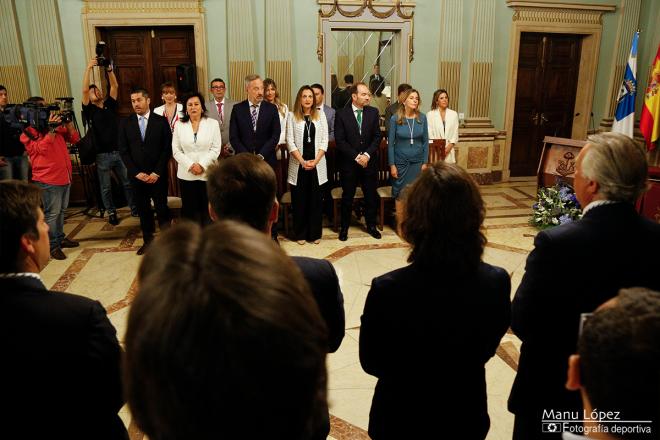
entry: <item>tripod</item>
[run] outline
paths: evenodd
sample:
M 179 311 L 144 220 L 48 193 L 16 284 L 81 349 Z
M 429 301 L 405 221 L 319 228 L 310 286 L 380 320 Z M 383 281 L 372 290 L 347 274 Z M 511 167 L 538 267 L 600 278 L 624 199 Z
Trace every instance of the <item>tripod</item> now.
M 77 170 L 82 182 L 83 192 L 85 198 L 86 204 L 85 208 L 66 217 L 68 218 L 79 214 L 83 214 L 89 217 L 94 217 L 103 218 L 105 210 L 101 202 L 100 185 L 97 176 L 93 172 L 90 165 L 83 165 L 80 159 L 78 147 L 73 144 L 69 144 L 69 151 L 72 158 L 72 167 Z M 71 112 L 72 121 L 77 132 L 81 134 L 75 112 Z M 99 209 L 97 214 L 90 213 L 95 206 Z M 89 128 L 86 123 L 84 124 L 86 132 Z M 85 123 L 85 118 L 83 113 L 83 120 Z

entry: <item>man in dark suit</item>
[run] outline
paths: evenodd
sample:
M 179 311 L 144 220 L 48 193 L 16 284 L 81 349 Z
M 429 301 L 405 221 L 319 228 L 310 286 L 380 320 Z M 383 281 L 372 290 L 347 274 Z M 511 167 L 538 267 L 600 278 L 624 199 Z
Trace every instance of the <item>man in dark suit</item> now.
M 271 228 L 278 218 L 279 206 L 276 196 L 277 185 L 275 172 L 262 161 L 251 155 L 236 155 L 210 166 L 207 171 L 207 190 L 209 202 L 209 213 L 212 220 L 234 220 L 242 222 L 267 234 L 271 234 Z M 304 257 L 292 257 L 293 261 L 297 264 L 309 284 L 322 316 L 328 329 L 328 353 L 334 352 L 339 348 L 345 333 L 345 314 L 343 306 L 344 301 L 338 278 L 332 264 L 326 260 Z M 330 430 L 329 413 L 324 412 L 329 417 L 321 422 L 322 428 L 311 437 L 315 440 L 326 440 Z
M 584 208 L 581 220 L 540 232 L 535 239 L 535 247 L 527 259 L 526 271 L 512 304 L 512 329 L 522 342 L 519 366 L 508 403 L 509 410 L 516 414 L 513 439 L 546 438 L 541 432 L 545 411 L 582 411 L 580 393 L 566 390 L 567 358 L 576 351 L 581 314 L 590 312 L 617 293 L 621 288 L 637 286 L 660 290 L 660 280 L 657 267 L 657 251 L 660 247 L 660 226 L 638 215 L 633 204 L 645 190 L 647 175 L 646 151 L 628 137 L 616 132 L 591 136 L 577 158 L 574 186 L 577 199 Z M 562 434 L 556 433 L 547 438 L 558 438 Z
M 172 137 L 171 130 L 166 118 L 150 111 L 149 107 L 150 101 L 147 90 L 140 88 L 132 89 L 131 98 L 132 107 L 135 113 L 122 121 L 120 128 L 119 139 L 120 153 L 123 161 L 126 165 L 134 193 L 144 240 L 143 246 L 137 251 L 137 255 L 142 255 L 152 240 L 155 230 L 155 225 L 151 205 L 152 199 L 157 215 L 161 230 L 170 226 L 170 215 L 167 203 L 168 179 L 168 162 L 172 153 L 171 145 Z
M 382 137 L 379 122 L 379 113 L 377 109 L 368 105 L 370 101 L 370 92 L 365 83 L 358 83 L 353 89 L 351 94 L 352 104 L 337 111 L 335 117 L 335 139 L 338 156 L 337 161 L 340 172 L 342 188 L 341 219 L 341 227 L 338 240 L 346 241 L 348 237 L 348 230 L 350 223 L 353 200 L 358 182 L 361 182 L 364 195 L 367 232 L 376 239 L 382 238 L 380 232 L 376 229 L 378 162 L 379 147 Z
M 7 421 L 4 434 L 7 438 L 128 439 L 128 435 L 118 413 L 123 404 L 120 367 L 121 353 L 115 330 L 99 302 L 80 296 L 47 290 L 38 274 L 49 261 L 49 246 L 48 227 L 41 207 L 41 192 L 38 186 L 15 180 L 0 182 L 0 292 L 0 339 L 3 351 L 3 359 L 0 363 L 0 385 L 5 399 L 10 403 L 3 410 L 3 420 Z
M 209 200 L 209 213 L 212 219 L 235 220 L 248 224 L 255 229 L 269 233 L 273 224 L 278 218 L 279 204 L 276 198 L 276 176 L 272 169 L 252 155 L 236 155 L 210 166 L 207 171 L 207 189 Z M 293 257 L 307 279 L 328 327 L 329 335 L 329 343 L 328 352 L 333 352 L 337 350 L 344 336 L 345 320 L 343 305 L 343 297 L 334 268 L 327 260 L 302 257 Z
M 353 87 L 354 77 L 352 74 L 346 74 L 344 77 L 344 81 L 345 85 L 343 89 L 339 90 L 336 94 L 336 99 L 334 92 L 332 98 L 333 98 L 332 107 L 338 110 L 346 107 L 350 107 Z
M 385 136 L 387 139 L 389 127 L 390 118 L 397 113 L 402 104 L 401 100 L 403 96 L 403 93 L 413 88 L 410 84 L 403 83 L 398 86 L 397 91 L 397 96 L 395 100 L 393 96 L 391 100 L 392 104 L 387 107 L 385 111 L 384 121 L 385 131 Z
M 246 90 L 248 99 L 234 105 L 231 115 L 229 135 L 231 145 L 237 154 L 245 152 L 252 153 L 269 163 L 274 170 L 276 163 L 276 148 L 279 140 L 281 128 L 277 106 L 263 100 L 264 87 L 262 79 L 257 75 L 249 75 L 245 78 Z
M 381 85 L 380 84 L 384 82 L 384 78 L 383 77 L 380 73 L 380 67 L 378 64 L 374 64 L 373 69 L 373 73 L 370 77 L 369 80 L 369 84 L 370 84 L 375 81 L 376 82 L 379 87 Z
M 316 83 L 311 85 L 313 92 L 314 92 L 315 104 L 318 110 L 324 113 L 327 121 L 328 127 L 328 141 L 334 141 L 334 131 L 335 109 L 329 106 L 324 103 L 324 87 L 320 84 Z

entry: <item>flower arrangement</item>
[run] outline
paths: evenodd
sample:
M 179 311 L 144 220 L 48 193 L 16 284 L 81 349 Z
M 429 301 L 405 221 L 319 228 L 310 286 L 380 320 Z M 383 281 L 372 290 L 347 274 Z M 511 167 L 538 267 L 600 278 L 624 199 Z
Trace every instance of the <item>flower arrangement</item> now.
M 540 229 L 544 229 L 571 222 L 577 220 L 582 216 L 581 207 L 575 195 L 573 188 L 565 182 L 561 181 L 550 187 L 540 188 L 538 192 L 538 201 L 532 206 L 533 214 L 530 223 Z

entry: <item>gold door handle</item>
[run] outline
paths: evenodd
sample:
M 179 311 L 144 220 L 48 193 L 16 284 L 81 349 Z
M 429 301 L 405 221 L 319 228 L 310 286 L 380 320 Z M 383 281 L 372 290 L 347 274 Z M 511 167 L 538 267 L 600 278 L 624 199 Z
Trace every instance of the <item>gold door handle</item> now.
M 550 121 L 546 118 L 544 113 L 541 113 L 540 116 L 541 121 L 540 123 L 542 126 L 545 122 L 546 123 Z
M 531 118 L 532 122 L 533 120 L 534 125 L 538 125 L 539 123 L 539 114 L 538 112 L 534 112 L 534 114 Z

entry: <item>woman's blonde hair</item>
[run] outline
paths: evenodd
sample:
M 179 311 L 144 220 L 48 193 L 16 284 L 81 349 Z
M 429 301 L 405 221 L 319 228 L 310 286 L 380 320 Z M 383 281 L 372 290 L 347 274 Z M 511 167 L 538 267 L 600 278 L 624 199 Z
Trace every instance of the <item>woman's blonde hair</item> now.
M 314 93 L 312 88 L 308 85 L 303 85 L 299 90 L 296 97 L 293 109 L 293 113 L 294 117 L 297 122 L 304 120 L 304 115 L 302 107 L 302 95 L 305 90 L 309 90 L 312 95 L 312 99 L 314 100 Z M 319 120 L 319 113 L 315 104 L 313 100 L 311 109 L 310 118 L 315 121 Z
M 402 95 L 401 104 L 398 109 L 396 114 L 397 116 L 397 125 L 403 125 L 405 117 L 405 102 L 412 93 L 416 93 L 418 96 L 418 105 L 414 112 L 414 117 L 417 122 L 421 123 L 420 111 L 421 103 L 422 105 L 420 93 L 415 89 L 412 88 L 405 91 Z
M 264 81 L 264 95 L 270 85 L 274 88 L 275 92 L 274 104 L 277 106 L 279 113 L 283 116 L 285 116 L 285 105 L 281 101 L 279 96 L 279 92 L 276 84 L 274 80 L 270 78 L 266 78 Z

